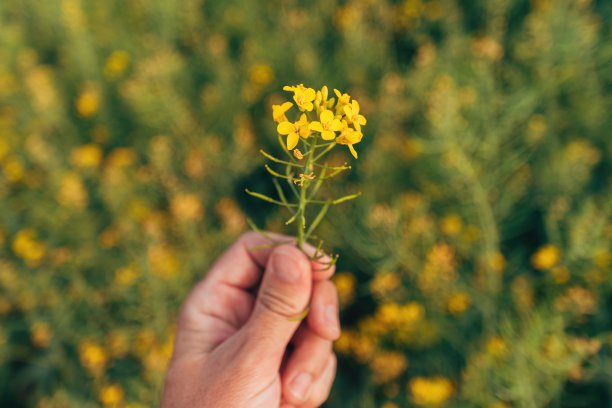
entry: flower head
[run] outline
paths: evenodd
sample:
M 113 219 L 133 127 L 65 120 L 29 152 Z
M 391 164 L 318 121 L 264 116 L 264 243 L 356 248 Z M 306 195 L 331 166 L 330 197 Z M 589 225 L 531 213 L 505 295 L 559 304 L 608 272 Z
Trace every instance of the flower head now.
M 325 140 L 333 140 L 335 137 L 335 132 L 342 129 L 342 124 L 340 120 L 336 118 L 333 113 L 329 110 L 324 110 L 320 115 L 320 121 L 314 121 L 309 125 L 309 129 L 314 130 L 321 133 L 321 137 Z
M 336 139 L 336 143 L 341 144 L 348 145 L 350 151 L 354 158 L 358 157 L 357 153 L 354 148 L 353 145 L 360 142 L 363 136 L 363 135 L 360 131 L 350 128 L 345 120 L 342 120 L 342 126 L 341 133 Z
M 294 149 L 298 142 L 300 137 L 307 138 L 310 134 L 308 121 L 305 114 L 302 114 L 300 118 L 297 122 L 293 123 L 286 121 L 280 122 L 277 127 L 278 133 L 282 135 L 287 135 L 287 149 L 291 150 Z
M 342 94 L 341 92 L 334 88 L 334 92 L 338 98 L 338 101 L 336 107 L 336 113 L 340 114 L 341 112 L 342 114 L 344 106 L 349 104 L 350 100 L 350 95 L 346 93 Z
M 285 86 L 282 90 L 294 92 L 293 98 L 296 103 L 298 107 L 301 111 L 312 111 L 314 107 L 313 102 L 315 100 L 316 94 L 315 90 L 311 88 L 306 88 L 302 85 L 304 84 L 300 84 L 296 86 Z
M 351 104 L 345 105 L 343 108 L 348 123 L 353 124 L 356 130 L 361 131 L 361 125 L 366 125 L 366 120 L 364 116 L 359 114 L 360 109 L 359 104 L 356 100 L 353 100 Z
M 273 112 L 273 118 L 274 122 L 281 122 L 286 121 L 288 120 L 285 114 L 293 105 L 294 104 L 290 102 L 286 102 L 281 105 L 274 105 L 272 106 Z

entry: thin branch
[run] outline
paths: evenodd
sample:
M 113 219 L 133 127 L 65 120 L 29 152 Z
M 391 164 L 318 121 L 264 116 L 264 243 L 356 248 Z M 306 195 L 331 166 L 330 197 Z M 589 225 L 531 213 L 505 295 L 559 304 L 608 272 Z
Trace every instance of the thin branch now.
M 272 198 L 265 195 L 259 193 L 253 192 L 247 189 L 245 189 L 246 193 L 250 195 L 268 202 L 287 207 L 297 207 L 297 204 L 284 203 L 280 201 L 273 199 Z
M 279 159 L 269 154 L 261 149 L 260 148 L 260 153 L 267 158 L 275 162 L 288 165 L 289 166 L 302 167 L 302 165 L 298 163 L 294 162 L 291 162 Z

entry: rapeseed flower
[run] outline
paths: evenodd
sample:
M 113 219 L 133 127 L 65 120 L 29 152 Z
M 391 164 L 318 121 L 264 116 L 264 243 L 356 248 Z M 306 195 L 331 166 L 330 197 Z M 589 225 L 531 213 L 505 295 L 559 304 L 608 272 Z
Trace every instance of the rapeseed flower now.
M 315 100 L 316 94 L 315 90 L 311 88 L 306 88 L 302 85 L 304 84 L 300 84 L 296 86 L 285 86 L 282 90 L 294 92 L 294 96 L 293 98 L 296 103 L 298 107 L 302 112 L 307 111 L 312 111 L 314 107 L 313 102 Z
M 325 110 L 319 115 L 320 121 L 313 121 L 309 126 L 309 130 L 314 130 L 321 133 L 322 139 L 327 140 L 333 140 L 335 137 L 335 132 L 341 130 L 343 126 L 342 122 L 334 116 L 333 112 L 329 110 Z
M 295 148 L 298 142 L 300 137 L 307 138 L 310 133 L 309 128 L 309 124 L 305 114 L 302 114 L 300 118 L 297 122 L 293 123 L 286 121 L 282 122 L 278 124 L 277 129 L 278 133 L 282 135 L 287 135 L 287 149 L 291 150 Z
M 285 114 L 293 105 L 294 104 L 290 102 L 286 102 L 281 105 L 272 105 L 273 113 L 273 120 L 278 123 L 288 121 L 288 120 Z
M 360 132 L 361 130 L 361 126 L 366 124 L 366 120 L 364 116 L 359 114 L 360 109 L 359 104 L 355 99 L 350 104 L 343 106 L 343 110 L 346 116 L 346 119 L 349 124 L 353 124 L 356 130 Z
M 344 120 L 343 122 L 343 128 L 340 134 L 336 139 L 336 143 L 340 144 L 347 145 L 353 157 L 358 158 L 357 153 L 352 145 L 359 143 L 364 135 L 359 131 L 355 130 L 349 127 Z

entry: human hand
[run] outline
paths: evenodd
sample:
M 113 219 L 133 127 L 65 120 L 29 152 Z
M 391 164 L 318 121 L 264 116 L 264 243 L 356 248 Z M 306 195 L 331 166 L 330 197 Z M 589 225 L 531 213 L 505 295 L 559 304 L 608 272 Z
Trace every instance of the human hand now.
M 317 261 L 311 261 L 295 246 L 290 245 L 253 249 L 271 242 L 256 232 L 248 232 L 239 238 L 215 263 L 204 278 L 193 289 L 181 307 L 173 353 L 167 374 L 161 408 L 201 407 L 246 408 L 305 408 L 318 407 L 327 399 L 335 376 L 336 360 L 331 344 L 340 334 L 337 293 L 334 286 L 329 280 L 334 271 L 333 267 L 326 270 Z M 310 310 L 306 318 L 300 321 L 290 320 L 301 315 L 310 303 Z M 286 236 L 272 235 L 279 240 L 289 240 Z M 314 253 L 314 248 L 310 247 L 306 250 Z

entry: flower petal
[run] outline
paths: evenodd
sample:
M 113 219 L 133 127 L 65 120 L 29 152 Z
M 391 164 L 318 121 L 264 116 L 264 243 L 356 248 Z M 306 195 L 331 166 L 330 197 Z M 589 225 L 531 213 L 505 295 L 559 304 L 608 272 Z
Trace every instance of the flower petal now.
M 342 129 L 343 127 L 343 125 L 339 119 L 335 119 L 331 121 L 327 127 L 330 130 L 334 131 L 338 131 Z
M 320 119 L 323 124 L 327 124 L 329 122 L 333 120 L 334 116 L 333 112 L 332 112 L 329 110 L 325 110 L 321 113 L 320 118 Z
M 312 101 L 314 100 L 316 96 L 316 92 L 314 89 L 310 88 L 306 88 L 304 92 L 304 97 L 306 101 Z
M 358 157 L 357 153 L 354 148 L 352 144 L 349 144 L 348 146 L 351 153 L 356 160 Z
M 323 127 L 321 123 L 317 121 L 312 121 L 308 126 L 309 129 L 312 130 L 319 132 L 323 132 L 324 131 Z
M 295 125 L 290 122 L 286 121 L 278 124 L 277 129 L 278 133 L 282 135 L 287 135 L 295 131 Z
M 325 130 L 321 132 L 322 139 L 327 140 L 333 140 L 335 137 L 335 133 L 331 131 Z
M 290 150 L 294 149 L 297 144 L 299 140 L 299 136 L 297 133 L 293 132 L 294 133 L 290 133 L 287 138 L 287 148 Z

